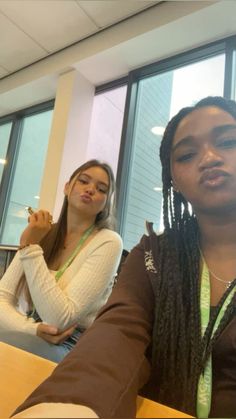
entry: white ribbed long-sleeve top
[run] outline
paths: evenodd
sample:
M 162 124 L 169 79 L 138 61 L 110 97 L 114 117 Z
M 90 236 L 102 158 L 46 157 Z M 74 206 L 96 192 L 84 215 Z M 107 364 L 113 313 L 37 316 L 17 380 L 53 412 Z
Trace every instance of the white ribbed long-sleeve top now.
M 38 323 L 18 311 L 18 301 L 16 297 L 16 288 L 24 271 L 34 305 L 43 322 L 64 329 L 76 323 L 80 328 L 86 328 L 90 326 L 99 310 L 106 302 L 111 292 L 122 251 L 122 240 L 118 234 L 108 229 L 101 229 L 94 237 L 78 254 L 57 282 L 55 278 L 56 272 L 49 270 L 43 256 L 43 249 L 38 245 L 31 245 L 17 252 L 11 264 L 0 281 L 0 330 L 22 331 L 31 334 L 36 334 Z

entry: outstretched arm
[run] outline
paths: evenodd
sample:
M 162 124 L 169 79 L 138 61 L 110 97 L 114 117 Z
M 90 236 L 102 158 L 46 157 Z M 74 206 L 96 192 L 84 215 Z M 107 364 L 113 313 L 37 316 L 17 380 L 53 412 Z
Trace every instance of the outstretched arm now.
M 136 409 L 136 398 L 138 391 L 149 378 L 149 364 L 145 355 L 151 339 L 154 307 L 154 297 L 151 285 L 145 270 L 143 249 L 141 244 L 133 250 L 127 259 L 113 292 L 106 305 L 100 312 L 98 317 L 92 326 L 85 332 L 76 346 L 54 371 L 51 377 L 39 386 L 18 410 L 20 411 L 42 403 L 58 403 L 80 405 L 86 406 L 93 410 L 99 417 L 134 417 Z

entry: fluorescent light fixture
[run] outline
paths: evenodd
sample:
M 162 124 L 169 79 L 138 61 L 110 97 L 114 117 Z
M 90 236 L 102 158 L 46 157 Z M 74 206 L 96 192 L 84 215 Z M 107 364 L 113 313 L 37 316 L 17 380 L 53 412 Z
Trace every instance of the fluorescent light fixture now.
M 36 199 L 40 199 L 40 196 L 37 195 L 33 197 Z
M 0 164 L 6 164 L 7 161 L 4 159 L 0 159 Z
M 162 188 L 160 187 L 154 187 L 153 190 L 160 192 L 162 191 Z
M 153 126 L 155 127 L 151 128 L 151 132 L 155 135 L 159 136 L 163 135 L 163 134 L 165 130 L 165 128 L 161 126 Z

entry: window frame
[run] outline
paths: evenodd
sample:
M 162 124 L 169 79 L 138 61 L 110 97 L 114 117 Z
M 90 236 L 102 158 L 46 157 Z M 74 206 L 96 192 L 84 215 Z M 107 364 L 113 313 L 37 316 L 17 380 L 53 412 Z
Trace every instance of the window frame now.
M 7 163 L 3 170 L 1 182 L 0 187 L 0 194 L 1 198 L 0 203 L 0 243 L 1 239 L 5 222 L 6 214 L 6 206 L 11 188 L 13 179 L 14 169 L 17 158 L 19 148 L 21 139 L 22 125 L 25 117 L 30 116 L 51 110 L 54 108 L 55 98 L 46 102 L 42 103 L 11 113 L 0 118 L 0 125 L 3 125 L 7 123 L 11 122 L 12 124 L 6 157 Z
M 129 164 L 131 159 L 133 148 L 133 139 L 137 101 L 138 87 L 139 81 L 149 77 L 157 75 L 183 67 L 190 64 L 196 63 L 221 54 L 225 54 L 224 85 L 224 90 L 223 97 L 230 99 L 232 96 L 232 92 L 234 71 L 233 66 L 233 55 L 236 50 L 236 36 L 231 36 L 193 49 L 152 63 L 131 71 L 128 76 L 127 94 L 126 99 L 123 125 L 118 163 L 117 174 L 117 220 L 118 230 L 122 236 L 123 232 L 126 209 L 129 172 Z

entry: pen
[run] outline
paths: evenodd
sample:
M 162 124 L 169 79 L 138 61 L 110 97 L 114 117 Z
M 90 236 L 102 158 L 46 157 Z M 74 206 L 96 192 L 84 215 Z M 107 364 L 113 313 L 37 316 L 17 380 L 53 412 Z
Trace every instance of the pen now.
M 32 215 L 34 212 L 32 208 L 32 207 L 29 206 L 27 209 L 29 214 Z
M 29 206 L 27 209 L 27 210 L 30 215 L 34 214 L 34 212 L 32 208 L 32 207 Z M 50 216 L 49 224 L 50 222 L 51 226 L 53 223 L 52 216 Z

